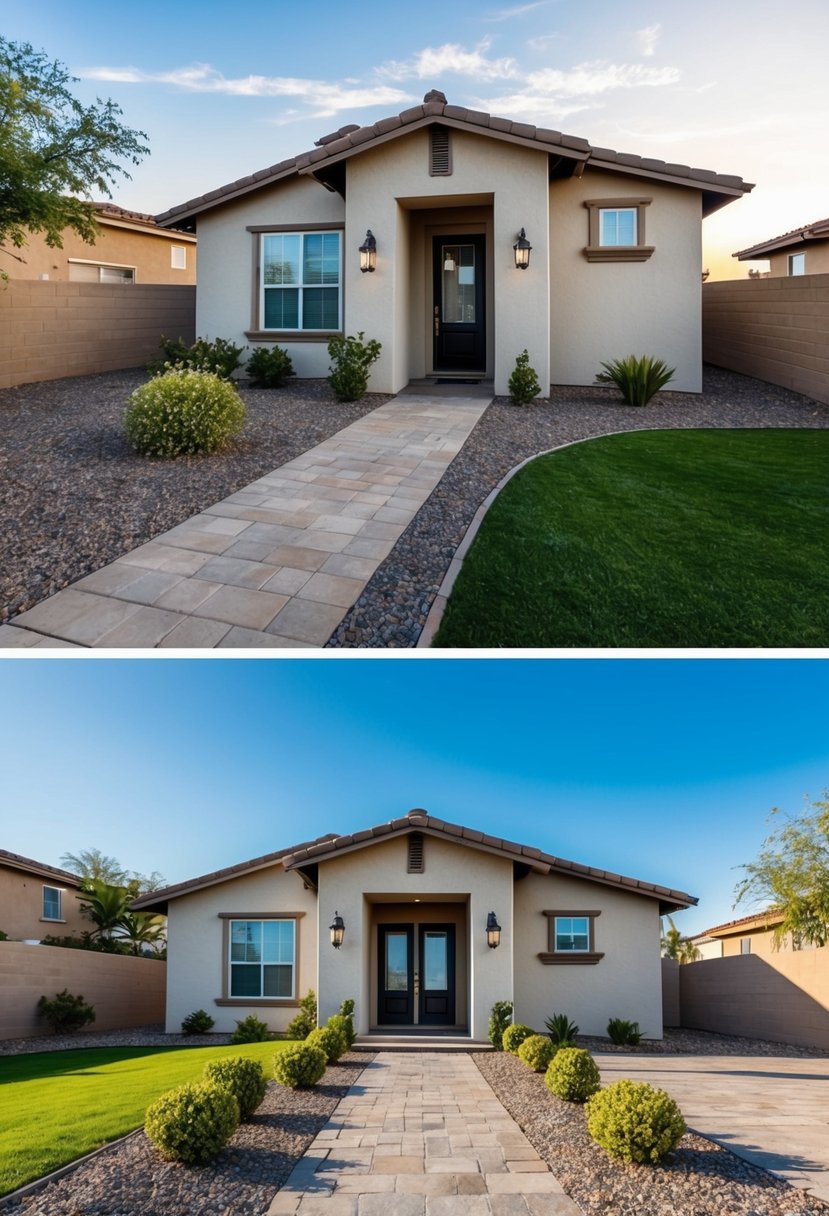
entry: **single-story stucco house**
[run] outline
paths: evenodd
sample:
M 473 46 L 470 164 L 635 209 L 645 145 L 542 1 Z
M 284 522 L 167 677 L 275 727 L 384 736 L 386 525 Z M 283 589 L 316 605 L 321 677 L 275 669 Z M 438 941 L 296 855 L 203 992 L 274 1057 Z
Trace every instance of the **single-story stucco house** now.
M 516 1019 L 540 1029 L 554 1012 L 565 1012 L 586 1033 L 604 1034 L 610 1016 L 638 1021 L 648 1038 L 662 1036 L 660 916 L 697 902 L 686 893 L 576 863 L 417 811 L 353 834 L 325 836 L 140 897 L 132 907 L 168 915 L 167 1031 L 177 1032 L 185 1015 L 201 1007 L 213 1015 L 218 1032 L 232 1030 L 236 1021 L 254 1012 L 273 1030 L 284 1030 L 308 988 L 317 991 L 321 1021 L 337 1011 L 343 999 L 355 998 L 358 1032 L 393 1028 L 405 1033 L 452 1032 L 478 1042 L 486 1038 L 489 1015 L 495 1001 L 513 1000 Z
M 741 262 L 768 258 L 770 265 L 769 277 L 787 277 L 823 273 L 829 273 L 829 217 L 774 237 L 732 254 Z
M 210 192 L 157 216 L 158 223 L 198 232 L 197 333 L 253 346 L 277 343 L 288 350 L 299 377 L 328 375 L 327 343 L 332 334 L 362 332 L 382 343 L 382 356 L 371 372 L 371 390 L 396 393 L 410 382 L 432 376 L 493 379 L 495 393 L 504 394 L 518 355 L 526 348 L 541 385 L 590 385 L 605 359 L 650 353 L 676 368 L 672 389 L 694 392 L 701 390 L 701 218 L 753 189 L 740 178 L 592 146 L 586 139 L 448 104 L 443 94 L 433 89 L 420 105 L 366 127 L 350 125 L 320 139 L 314 149 Z

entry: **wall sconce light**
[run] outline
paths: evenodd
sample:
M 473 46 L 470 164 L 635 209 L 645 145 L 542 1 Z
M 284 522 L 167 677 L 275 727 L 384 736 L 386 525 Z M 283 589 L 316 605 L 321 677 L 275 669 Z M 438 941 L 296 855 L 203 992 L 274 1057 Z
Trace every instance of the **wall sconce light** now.
M 370 229 L 367 229 L 365 241 L 359 248 L 360 260 L 360 269 L 362 273 L 370 272 L 374 272 L 376 268 L 376 239 Z
M 513 247 L 514 251 L 515 263 L 516 268 L 524 270 L 528 267 L 529 263 L 530 254 L 532 247 L 526 236 L 525 230 L 523 226 Z
M 486 929 L 487 939 L 487 945 L 491 948 L 496 948 L 500 945 L 501 927 L 497 921 L 495 913 L 492 911 L 488 913 Z
M 344 921 L 335 909 L 334 918 L 330 927 L 330 938 L 332 946 L 336 949 L 340 948 L 343 942 L 345 928 Z

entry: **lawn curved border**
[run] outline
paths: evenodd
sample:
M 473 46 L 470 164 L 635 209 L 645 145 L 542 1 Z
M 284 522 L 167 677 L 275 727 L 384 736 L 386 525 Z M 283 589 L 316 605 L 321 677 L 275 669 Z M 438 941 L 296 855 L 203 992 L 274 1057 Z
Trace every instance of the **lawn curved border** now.
M 15 1202 L 19 1202 L 41 1189 L 71 1173 L 111 1150 L 144 1132 L 144 1130 L 143 1125 L 75 1159 L 5 1195 L 0 1198 L 0 1209 Z

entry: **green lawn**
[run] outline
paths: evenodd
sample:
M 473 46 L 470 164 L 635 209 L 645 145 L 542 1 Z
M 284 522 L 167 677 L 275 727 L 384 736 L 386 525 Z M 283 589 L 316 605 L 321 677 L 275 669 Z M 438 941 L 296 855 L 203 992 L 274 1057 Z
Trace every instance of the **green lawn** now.
M 829 431 L 813 429 L 652 431 L 607 436 L 540 457 L 515 476 L 493 504 L 461 570 L 434 645 L 440 647 L 818 647 L 829 646 Z
M 289 1045 L 289 1041 L 271 1041 L 244 1045 L 207 1047 L 83 1049 L 37 1053 L 0 1058 L 0 1192 L 1 1196 L 142 1125 L 146 1106 L 164 1091 L 188 1081 L 200 1079 L 206 1061 L 236 1054 L 260 1060 L 268 1077 L 272 1076 L 271 1059 L 276 1052 Z

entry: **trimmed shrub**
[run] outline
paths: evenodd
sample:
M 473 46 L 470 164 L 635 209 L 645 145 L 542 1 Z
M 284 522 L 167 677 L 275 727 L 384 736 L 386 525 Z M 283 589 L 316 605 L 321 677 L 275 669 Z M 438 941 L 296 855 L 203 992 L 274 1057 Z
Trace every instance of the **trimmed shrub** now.
M 73 1033 L 97 1019 L 94 1007 L 86 1002 L 81 994 L 76 996 L 63 989 L 50 1001 L 44 994 L 37 1003 L 37 1011 L 52 1028 L 54 1034 Z
M 238 1101 L 229 1090 L 208 1081 L 202 1081 L 181 1086 L 164 1094 L 149 1106 L 145 1114 L 144 1130 L 164 1158 L 190 1165 L 202 1165 L 208 1162 L 221 1150 L 231 1137 L 239 1124 L 240 1115 Z
M 545 1083 L 550 1091 L 562 1100 L 570 1102 L 584 1102 L 600 1089 L 600 1072 L 591 1055 L 584 1049 L 571 1047 L 558 1049 L 545 1074 Z
M 201 1034 L 208 1033 L 213 1027 L 215 1023 L 213 1018 L 203 1009 L 199 1009 L 190 1013 L 182 1022 L 181 1027 L 181 1032 L 186 1035 Z
M 181 338 L 172 340 L 162 336 L 160 343 L 162 354 L 150 362 L 147 369 L 152 376 L 159 376 L 172 369 L 187 369 L 212 373 L 228 381 L 241 363 L 241 357 L 246 348 L 237 346 L 229 340 L 218 338 L 213 342 L 199 337 L 194 344 L 188 347 Z
M 503 1034 L 511 1022 L 513 1007 L 512 1001 L 496 1001 L 492 1007 L 488 1027 L 488 1036 L 491 1044 L 496 1051 L 503 1051 Z
M 356 336 L 337 336 L 328 341 L 328 353 L 332 361 L 328 382 L 340 401 L 354 401 L 359 399 L 365 394 L 368 383 L 370 368 L 378 358 L 382 347 L 380 342 L 373 339 L 364 342 L 364 332 L 360 330 Z
M 267 1082 L 261 1062 L 243 1057 L 230 1057 L 207 1062 L 204 1069 L 205 1079 L 231 1092 L 238 1102 L 240 1119 L 245 1120 L 256 1110 L 263 1100 L 266 1090 Z
M 245 417 L 245 407 L 235 387 L 211 373 L 181 369 L 168 371 L 136 389 L 130 396 L 125 415 L 126 436 L 133 447 L 141 455 L 171 458 L 185 454 L 217 451 L 242 427 Z
M 607 1033 L 613 1043 L 619 1045 L 627 1045 L 636 1046 L 640 1043 L 643 1033 L 640 1029 L 638 1022 L 633 1022 L 619 1018 L 611 1018 L 607 1025 Z
M 607 1086 L 591 1098 L 586 1107 L 588 1130 L 592 1138 L 612 1156 L 628 1162 L 651 1164 L 658 1162 L 664 1155 L 677 1146 L 686 1129 L 682 1114 L 676 1102 L 666 1093 L 647 1084 L 624 1079 Z
M 317 1018 L 317 1004 L 314 989 L 309 989 L 308 994 L 299 1000 L 300 1012 L 289 1022 L 285 1033 L 287 1038 L 292 1039 L 305 1040 L 316 1026 Z
M 335 1017 L 344 1019 L 346 1024 L 346 1039 L 349 1050 L 354 1043 L 356 1036 L 356 1030 L 354 1024 L 354 1017 L 355 1001 L 351 998 L 347 998 L 342 1003 L 339 1012 Z
M 514 1023 L 507 1027 L 503 1033 L 502 1040 L 502 1045 L 504 1050 L 512 1054 L 517 1054 L 520 1046 L 527 1038 L 536 1033 L 532 1028 L 524 1024 Z
M 343 1045 L 341 1054 L 349 1050 L 356 1036 L 352 1020 L 345 1015 L 338 1013 L 329 1018 L 326 1026 L 339 1034 L 342 1040 Z
M 324 1074 L 326 1067 L 326 1056 L 321 1047 L 304 1042 L 279 1052 L 275 1055 L 273 1065 L 275 1078 L 281 1085 L 292 1088 L 309 1088 L 316 1084 Z
M 0 930 L 0 941 L 5 941 L 9 940 L 7 935 L 4 931 Z
M 626 403 L 632 406 L 645 406 L 655 394 L 673 378 L 676 369 L 669 367 L 662 361 L 646 355 L 638 358 L 632 354 L 625 358 L 601 363 L 604 371 L 596 374 L 596 380 L 600 383 L 613 383 L 618 387 Z
M 521 1043 L 518 1049 L 518 1056 L 525 1064 L 535 1072 L 541 1073 L 546 1071 L 558 1049 L 550 1040 L 548 1036 L 536 1034 L 530 1036 Z
M 252 1014 L 236 1022 L 236 1028 L 230 1037 L 230 1043 L 235 1045 L 256 1042 L 266 1041 L 269 1036 L 268 1025 Z
M 278 346 L 271 347 L 257 346 L 246 363 L 245 371 L 254 386 L 258 388 L 276 388 L 283 387 L 289 378 L 295 375 L 291 358 L 286 350 Z
M 570 1021 L 566 1014 L 554 1014 L 545 1022 L 551 1042 L 558 1048 L 565 1047 L 574 1047 L 576 1037 L 579 1033 L 578 1025 Z
M 330 1022 L 324 1026 L 316 1028 L 310 1033 L 305 1041 L 306 1045 L 312 1045 L 321 1048 L 325 1054 L 327 1063 L 334 1064 L 346 1050 L 346 1043 L 341 1031 L 337 1027 L 331 1026 Z
M 525 349 L 516 359 L 516 365 L 508 381 L 508 388 L 510 399 L 514 405 L 521 406 L 531 403 L 541 392 L 541 386 L 535 371 L 529 364 L 529 350 Z

